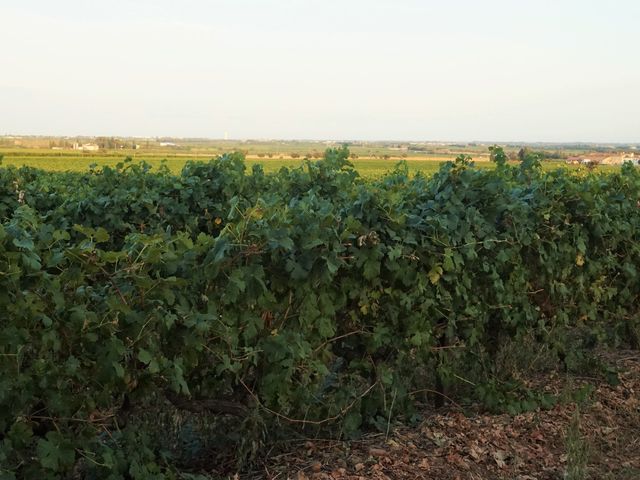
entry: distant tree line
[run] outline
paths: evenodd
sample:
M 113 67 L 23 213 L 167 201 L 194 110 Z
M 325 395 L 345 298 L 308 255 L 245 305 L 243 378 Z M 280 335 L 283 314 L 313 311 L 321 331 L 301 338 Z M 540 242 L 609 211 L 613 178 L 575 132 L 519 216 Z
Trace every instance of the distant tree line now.
M 529 158 L 537 157 L 537 159 L 542 160 L 558 160 L 567 158 L 566 154 L 559 150 L 552 151 L 538 150 L 533 150 L 526 147 L 522 147 L 517 154 L 517 160 L 523 161 Z

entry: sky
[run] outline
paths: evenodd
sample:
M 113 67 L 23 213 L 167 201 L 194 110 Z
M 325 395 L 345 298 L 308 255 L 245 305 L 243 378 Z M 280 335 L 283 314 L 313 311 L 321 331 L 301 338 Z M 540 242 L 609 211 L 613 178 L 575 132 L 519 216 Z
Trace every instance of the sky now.
M 0 134 L 154 136 L 260 139 L 283 139 L 601 142 L 640 142 L 640 3 L 636 0 L 481 0 L 109 0 L 0 0 Z

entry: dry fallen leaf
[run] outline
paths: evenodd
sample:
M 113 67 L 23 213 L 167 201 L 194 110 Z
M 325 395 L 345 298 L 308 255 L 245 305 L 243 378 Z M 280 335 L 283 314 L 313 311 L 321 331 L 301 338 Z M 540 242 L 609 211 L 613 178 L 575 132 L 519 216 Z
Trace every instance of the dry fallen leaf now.
M 430 466 L 428 459 L 425 457 L 419 462 L 418 467 L 423 470 L 427 470 L 431 467 Z
M 479 461 L 482 456 L 483 456 L 484 452 L 480 447 L 476 445 L 472 445 L 469 450 L 470 455 L 474 460 Z
M 499 450 L 496 450 L 496 451 L 492 453 L 492 456 L 499 468 L 503 469 L 506 465 L 505 459 L 507 458 L 507 454 L 503 451 Z
M 401 447 L 401 445 L 399 443 L 392 439 L 389 439 L 387 442 L 388 445 L 394 449 L 400 449 Z
M 532 440 L 540 442 L 542 442 L 544 441 L 544 437 L 540 430 L 536 430 L 532 432 L 530 436 Z
M 377 457 L 383 457 L 388 456 L 388 452 L 386 450 L 379 448 L 370 448 L 368 453 L 372 456 Z
M 457 453 L 450 453 L 446 458 L 448 463 L 452 465 L 455 465 L 466 470 L 470 469 L 469 468 L 469 464 Z

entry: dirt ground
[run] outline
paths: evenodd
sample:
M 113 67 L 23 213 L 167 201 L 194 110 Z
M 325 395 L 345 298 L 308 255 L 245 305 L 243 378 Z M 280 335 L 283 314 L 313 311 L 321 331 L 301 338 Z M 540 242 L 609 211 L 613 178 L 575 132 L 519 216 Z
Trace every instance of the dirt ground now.
M 575 389 L 590 382 L 596 388 L 581 406 L 566 402 L 546 411 L 535 411 L 515 416 L 481 414 L 465 415 L 453 408 L 437 412 L 425 412 L 425 420 L 419 427 L 395 427 L 387 434 L 373 434 L 352 442 L 309 440 L 289 446 L 286 452 L 273 456 L 248 478 L 307 480 L 421 479 L 470 480 L 500 479 L 519 480 L 585 479 L 624 480 L 640 479 L 640 351 L 619 352 L 607 360 L 620 369 L 620 383 L 614 387 L 602 379 L 581 377 L 569 379 Z M 553 375 L 540 379 L 546 390 L 558 392 L 566 391 L 568 379 Z

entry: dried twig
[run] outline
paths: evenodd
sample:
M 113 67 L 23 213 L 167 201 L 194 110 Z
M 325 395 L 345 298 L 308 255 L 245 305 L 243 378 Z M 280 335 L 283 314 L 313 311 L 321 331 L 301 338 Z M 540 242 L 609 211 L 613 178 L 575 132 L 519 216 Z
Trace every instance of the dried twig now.
M 465 410 L 461 406 L 448 396 L 441 392 L 435 391 L 437 390 L 427 389 L 421 389 L 409 393 L 410 396 L 415 395 L 421 393 L 430 393 L 435 394 L 441 396 L 446 399 L 455 407 L 462 411 L 464 411 Z
M 253 391 L 246 385 L 242 379 L 238 380 L 261 408 L 277 417 L 292 423 L 307 425 L 321 425 L 336 420 L 345 414 L 355 405 L 358 400 L 360 400 L 370 392 L 378 383 L 377 381 L 369 387 L 336 415 L 322 420 L 314 420 L 298 419 L 292 418 L 270 409 L 264 405 Z
M 327 340 L 320 345 L 314 349 L 314 354 L 316 353 L 328 344 L 350 336 L 362 333 L 369 333 L 363 330 L 356 330 Z

